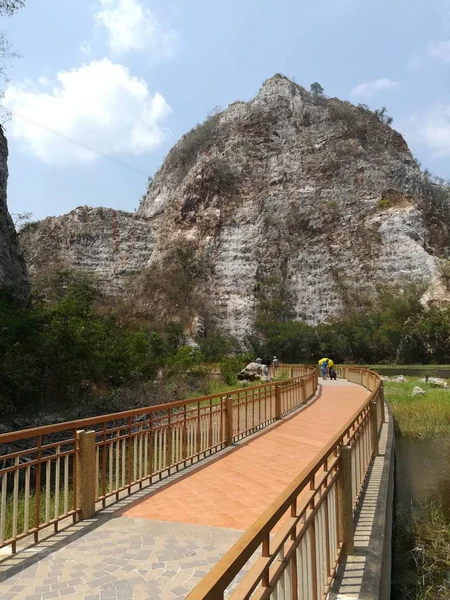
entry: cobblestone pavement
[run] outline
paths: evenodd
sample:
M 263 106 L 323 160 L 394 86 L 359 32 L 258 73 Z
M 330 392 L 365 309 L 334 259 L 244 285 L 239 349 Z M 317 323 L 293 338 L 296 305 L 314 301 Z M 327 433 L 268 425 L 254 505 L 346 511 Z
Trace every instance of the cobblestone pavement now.
M 0 574 L 0 600 L 43 600 L 57 598 L 68 600 L 169 600 L 184 599 L 187 595 L 243 532 L 230 530 L 119 517 L 105 520 L 96 528 L 86 533 L 73 533 L 74 540 L 64 543 L 58 548 L 50 550 L 44 548 Z M 12 556 L 8 561 L 12 565 L 15 560 Z

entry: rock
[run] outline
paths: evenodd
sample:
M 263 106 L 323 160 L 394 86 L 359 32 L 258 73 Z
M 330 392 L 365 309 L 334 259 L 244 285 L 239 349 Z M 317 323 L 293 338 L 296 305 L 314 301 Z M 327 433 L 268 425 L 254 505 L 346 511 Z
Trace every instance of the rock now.
M 374 114 L 337 99 L 317 98 L 285 77 L 277 75 L 266 81 L 253 101 L 235 103 L 188 134 L 174 146 L 150 184 L 136 214 L 107 209 L 79 208 L 67 215 L 46 219 L 20 235 L 34 281 L 50 267 L 72 267 L 94 273 L 105 293 L 130 300 L 130 307 L 160 318 L 161 310 L 177 315 L 186 298 L 170 307 L 160 297 L 171 277 L 175 288 L 180 285 L 173 273 L 174 258 L 181 247 L 184 267 L 195 284 L 186 322 L 199 315 L 244 341 L 251 333 L 261 297 L 267 297 L 275 280 L 294 311 L 313 325 L 344 309 L 353 292 L 370 294 L 383 282 L 412 282 L 428 287 L 440 279 L 437 256 L 442 255 L 442 240 L 447 239 L 450 216 L 444 188 L 432 184 L 423 175 L 400 134 L 378 120 Z M 146 286 L 139 284 L 139 277 L 150 272 L 163 273 Z
M 3 128 L 0 125 L 0 289 L 5 288 L 9 290 L 19 299 L 24 299 L 29 295 L 30 289 L 30 284 L 28 272 L 26 265 L 18 244 L 18 240 L 14 225 L 7 207 L 7 188 L 8 170 L 7 166 L 8 148 L 6 139 L 3 132 Z
M 426 393 L 423 389 L 418 386 L 414 387 L 414 388 L 411 396 L 421 395 L 425 395 Z
M 243 369 L 240 372 L 237 376 L 238 380 L 243 381 L 254 381 L 269 382 L 271 379 L 269 369 L 266 365 L 264 365 L 254 362 L 250 363 Z
M 406 380 L 405 376 L 401 375 L 400 375 L 393 377 L 393 381 L 398 382 L 406 382 Z
M 391 381 L 391 378 L 388 376 L 381 376 L 381 380 L 384 381 Z
M 432 377 L 428 377 L 428 382 L 431 386 L 436 387 L 449 388 L 448 383 L 445 379 Z

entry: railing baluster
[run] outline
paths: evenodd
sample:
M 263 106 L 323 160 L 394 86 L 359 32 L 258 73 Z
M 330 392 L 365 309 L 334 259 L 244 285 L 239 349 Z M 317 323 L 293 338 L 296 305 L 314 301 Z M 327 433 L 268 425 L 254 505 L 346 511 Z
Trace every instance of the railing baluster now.
M 30 515 L 29 511 L 30 503 L 30 489 L 31 467 L 27 465 L 25 472 L 25 478 L 24 501 L 24 526 L 23 533 L 27 533 L 30 528 L 30 521 L 29 523 Z
M 6 510 L 7 496 L 8 476 L 8 472 L 4 472 L 1 479 L 1 483 L 2 489 L 1 489 L 0 512 L 0 543 L 4 542 L 6 538 Z
M 37 455 L 36 478 L 35 508 L 34 523 L 34 539 L 35 543 L 38 543 L 39 536 L 40 514 L 40 507 L 41 485 L 41 469 L 42 465 L 41 460 L 41 452 L 42 440 L 41 436 L 37 436 Z
M 69 511 L 69 457 L 67 454 L 64 458 L 64 514 L 67 515 Z
M 19 491 L 19 456 L 17 456 L 15 460 L 15 465 L 16 469 L 14 472 L 14 478 L 13 501 L 12 534 L 11 538 L 16 538 L 18 530 L 18 511 L 19 497 L 18 499 Z M 15 546 L 13 550 L 15 552 Z
M 60 448 L 59 444 L 56 448 L 55 473 L 55 488 L 54 492 L 55 496 L 54 517 L 56 519 L 58 519 L 60 510 L 60 452 Z M 56 530 L 58 525 L 56 521 L 55 526 Z

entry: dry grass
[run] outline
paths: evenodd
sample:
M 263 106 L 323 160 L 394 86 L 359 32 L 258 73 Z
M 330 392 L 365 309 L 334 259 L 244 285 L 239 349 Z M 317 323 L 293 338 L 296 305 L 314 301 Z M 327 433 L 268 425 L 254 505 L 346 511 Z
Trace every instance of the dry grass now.
M 395 597 L 404 600 L 450 600 L 450 523 L 441 507 L 432 502 L 426 502 L 416 507 L 413 511 L 412 518 L 401 517 L 397 514 L 394 532 L 395 547 L 394 560 L 394 567 L 401 582 L 397 583 Z

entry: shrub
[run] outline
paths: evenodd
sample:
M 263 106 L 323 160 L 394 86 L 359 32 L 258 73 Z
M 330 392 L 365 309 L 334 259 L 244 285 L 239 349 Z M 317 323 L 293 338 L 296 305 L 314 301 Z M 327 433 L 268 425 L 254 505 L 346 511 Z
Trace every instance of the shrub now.
M 450 260 L 445 260 L 445 259 L 440 261 L 438 267 L 440 276 L 443 281 L 445 286 L 447 290 L 450 290 Z
M 377 109 L 373 111 L 380 123 L 387 125 L 391 125 L 393 121 L 392 117 L 388 115 L 387 111 L 387 107 L 383 106 L 381 109 Z
M 227 385 L 234 385 L 237 381 L 237 374 L 245 367 L 248 362 L 244 357 L 241 356 L 225 357 L 221 362 L 221 371 L 222 377 Z
M 215 130 L 219 122 L 222 113 L 218 112 L 209 115 L 204 122 L 195 126 L 191 131 L 184 135 L 175 147 L 170 152 L 168 156 L 167 161 L 178 169 L 180 178 L 183 179 L 196 159 L 199 151 L 206 148 L 211 142 L 213 138 Z
M 381 198 L 377 203 L 377 208 L 381 210 L 383 210 L 387 209 L 391 207 L 391 202 L 390 200 L 386 198 Z
M 21 226 L 19 230 L 20 234 L 31 233 L 37 230 L 39 225 L 39 221 L 29 221 L 27 222 Z
M 217 158 L 210 161 L 209 165 L 211 169 L 211 182 L 217 193 L 232 194 L 235 190 L 238 177 L 236 170 L 232 168 L 230 164 L 224 159 Z

